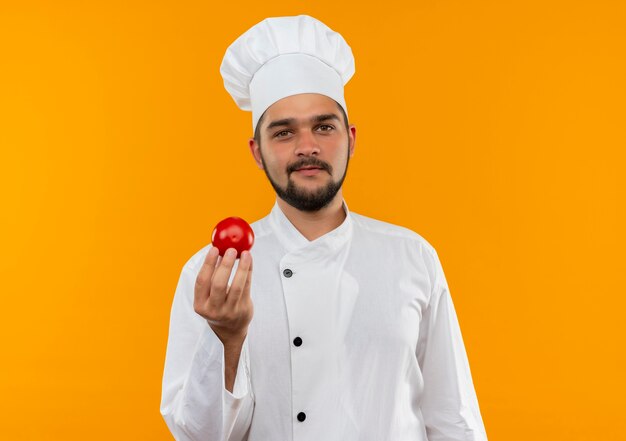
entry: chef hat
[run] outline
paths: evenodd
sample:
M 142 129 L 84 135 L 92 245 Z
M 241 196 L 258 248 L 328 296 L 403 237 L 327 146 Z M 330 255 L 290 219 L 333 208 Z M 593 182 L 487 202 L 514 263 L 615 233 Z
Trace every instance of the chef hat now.
M 302 93 L 318 93 L 330 97 L 339 103 L 348 114 L 343 92 L 343 87 L 353 75 L 355 70 L 352 51 L 341 35 L 335 32 L 318 20 L 306 15 L 290 17 L 267 18 L 251 28 L 232 43 L 227 50 L 223 59 L 220 70 L 227 90 L 242 110 L 252 110 L 253 130 L 256 128 L 258 121 L 267 108 L 280 99 Z

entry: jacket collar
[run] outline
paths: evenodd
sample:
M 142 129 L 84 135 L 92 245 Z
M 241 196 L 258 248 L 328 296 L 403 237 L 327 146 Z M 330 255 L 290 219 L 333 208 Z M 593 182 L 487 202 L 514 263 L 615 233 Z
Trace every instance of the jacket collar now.
M 352 238 L 353 221 L 346 202 L 342 199 L 342 205 L 346 215 L 343 223 L 333 230 L 314 240 L 310 241 L 302 235 L 285 215 L 276 201 L 269 215 L 270 226 L 287 252 L 295 256 L 301 255 L 304 258 L 310 259 L 319 256 L 326 255 L 330 253 L 334 254 L 335 251 L 345 245 Z

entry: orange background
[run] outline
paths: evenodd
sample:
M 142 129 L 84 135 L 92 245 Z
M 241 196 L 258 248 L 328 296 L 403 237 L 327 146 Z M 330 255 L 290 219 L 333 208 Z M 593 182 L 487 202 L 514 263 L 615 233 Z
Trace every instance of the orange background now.
M 218 67 L 226 47 L 245 30 L 265 17 L 308 13 L 343 34 L 356 56 L 356 74 L 345 90 L 351 119 L 358 129 L 356 150 L 345 186 L 345 197 L 352 211 L 409 227 L 424 236 L 439 252 L 457 309 L 489 440 L 624 440 L 625 354 L 624 200 L 626 71 L 626 4 L 622 1 L 390 1 L 369 5 L 322 1 L 305 2 L 109 1 L 4 2 L 0 8 L 0 96 L 1 288 L 0 438 L 15 440 L 171 440 L 159 413 L 160 387 L 172 297 L 183 263 L 209 241 L 213 225 L 225 216 L 237 215 L 253 221 L 269 213 L 275 194 L 245 146 L 251 131 L 251 115 L 238 109 L 223 87 Z

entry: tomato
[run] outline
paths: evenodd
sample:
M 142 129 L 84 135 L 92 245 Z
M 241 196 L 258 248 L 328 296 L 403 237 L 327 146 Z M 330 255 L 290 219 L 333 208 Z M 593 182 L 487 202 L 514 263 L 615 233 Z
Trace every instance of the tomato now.
M 220 256 L 224 256 L 224 254 L 228 248 L 233 248 L 237 250 L 237 257 L 238 259 L 243 251 L 250 250 L 254 242 L 254 234 L 252 229 L 246 221 L 238 217 L 229 217 L 219 222 L 214 229 L 212 235 L 212 243 L 214 247 L 218 248 Z

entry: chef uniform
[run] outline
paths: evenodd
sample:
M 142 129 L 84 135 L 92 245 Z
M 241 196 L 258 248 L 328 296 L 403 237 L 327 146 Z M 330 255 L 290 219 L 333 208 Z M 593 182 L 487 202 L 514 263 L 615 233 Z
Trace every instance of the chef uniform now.
M 204 318 L 193 311 L 195 279 L 211 246 L 203 247 L 184 265 L 174 297 L 163 381 L 161 413 L 176 440 L 213 441 L 484 441 L 486 437 L 459 326 L 449 289 L 435 249 L 423 238 L 408 229 L 352 213 L 343 200 L 346 217 L 341 226 L 310 242 L 295 228 L 276 203 L 268 216 L 252 224 L 256 240 L 251 252 L 254 263 L 251 290 L 254 312 L 242 350 L 232 393 L 225 389 L 224 347 Z M 277 100 L 298 93 L 323 93 L 344 107 L 343 86 L 355 71 L 351 51 L 341 36 L 310 16 L 265 19 L 239 38 L 227 51 L 221 70 L 227 87 L 241 108 L 252 108 L 254 128 L 264 110 Z

